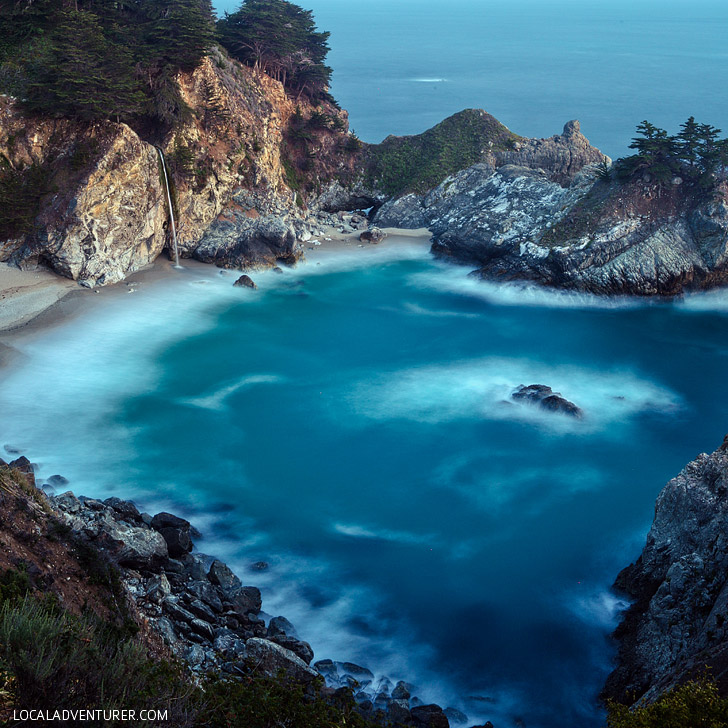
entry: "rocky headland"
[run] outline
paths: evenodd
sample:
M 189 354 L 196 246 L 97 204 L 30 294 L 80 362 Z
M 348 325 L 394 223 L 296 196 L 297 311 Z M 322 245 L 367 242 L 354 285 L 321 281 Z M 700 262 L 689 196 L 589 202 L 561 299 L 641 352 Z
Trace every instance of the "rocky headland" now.
M 33 465 L 23 455 L 8 463 L 0 460 L 0 538 L 4 547 L 0 553 L 0 569 L 26 574 L 36 592 L 52 596 L 62 608 L 79 614 L 90 610 L 107 620 L 129 626 L 152 657 L 179 659 L 192 681 L 216 674 L 222 679 L 244 681 L 254 676 L 286 681 L 325 701 L 349 700 L 363 719 L 382 725 L 447 728 L 451 723 L 464 725 L 468 717 L 456 710 L 422 702 L 413 685 L 401 680 L 396 682 L 349 661 L 314 660 L 314 651 L 286 617 L 264 614 L 261 593 L 256 587 L 243 584 L 224 562 L 196 550 L 192 539 L 199 535 L 189 521 L 168 513 L 149 514 L 139 511 L 134 503 L 114 497 L 101 500 L 76 496 L 70 491 L 54 496 L 53 491 L 68 485 L 61 475 L 52 476 L 47 483 L 36 484 Z
M 711 454 L 700 454 L 663 488 L 656 502 L 654 521 L 639 559 L 619 574 L 614 588 L 633 600 L 615 634 L 619 644 L 617 663 L 604 688 L 604 696 L 628 705 L 653 702 L 664 692 L 707 673 L 715 681 L 721 694 L 728 695 L 728 542 L 726 538 L 728 519 L 728 438 Z
M 475 275 L 493 280 L 534 282 L 547 286 L 603 294 L 667 295 L 724 284 L 728 258 L 728 201 L 725 183 L 702 195 L 677 176 L 667 184 L 645 174 L 623 182 L 608 172 L 608 159 L 582 135 L 578 121 L 567 122 L 562 133 L 546 139 L 521 138 L 483 110 L 463 110 L 420 135 L 387 138 L 379 145 L 364 144 L 348 132 L 348 116 L 330 101 L 293 100 L 280 82 L 231 58 L 224 50 L 216 46 L 193 71 L 179 71 L 176 80 L 180 96 L 193 112 L 171 128 L 134 128 L 124 123 L 29 116 L 9 97 L 0 98 L 0 154 L 5 178 L 3 203 L 19 208 L 0 232 L 0 260 L 24 268 L 45 267 L 90 287 L 119 282 L 173 247 L 164 171 L 159 152 L 164 152 L 180 256 L 239 270 L 294 264 L 304 256 L 305 244 L 331 230 L 363 233 L 363 241 L 376 242 L 378 233 L 370 228 L 430 228 L 434 255 L 476 268 Z

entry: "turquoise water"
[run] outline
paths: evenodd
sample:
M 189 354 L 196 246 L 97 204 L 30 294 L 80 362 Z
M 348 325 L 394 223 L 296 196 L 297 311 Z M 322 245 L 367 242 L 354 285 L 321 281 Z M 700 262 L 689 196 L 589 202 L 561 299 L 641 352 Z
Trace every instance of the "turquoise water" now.
M 728 4 L 721 0 L 415 0 L 367 0 L 309 0 L 300 4 L 313 10 L 319 27 L 331 31 L 329 64 L 334 68 L 332 92 L 349 112 L 351 125 L 365 142 L 379 142 L 387 135 L 420 133 L 461 108 L 484 108 L 518 134 L 548 137 L 561 131 L 565 121 L 577 118 L 590 141 L 611 157 L 623 156 L 639 122 L 646 118 L 674 134 L 689 115 L 728 131 L 728 99 L 723 91 L 728 84 Z M 218 12 L 237 8 L 237 0 L 216 0 Z
M 607 304 L 591 298 L 484 284 L 467 278 L 467 270 L 434 263 L 422 246 L 407 244 L 256 277 L 259 292 L 231 288 L 232 276 L 199 267 L 142 284 L 134 295 L 105 292 L 82 317 L 20 343 L 27 357 L 0 382 L 0 441 L 24 448 L 45 477 L 61 472 L 79 494 L 132 497 L 150 512 L 163 508 L 187 515 L 204 534 L 198 548 L 225 558 L 250 582 L 262 585 L 267 613 L 288 615 L 321 658 L 352 659 L 391 676 L 417 682 L 420 697 L 461 708 L 472 718 L 510 727 L 518 716 L 532 727 L 597 726 L 603 721 L 594 698 L 610 666 L 608 637 L 620 604 L 607 587 L 641 549 L 658 491 L 689 459 L 721 442 L 725 424 L 728 293 L 717 293 L 669 305 L 620 300 Z M 547 383 L 584 409 L 582 422 L 504 401 L 518 384 Z M 252 562 L 269 561 L 268 572 L 252 572 Z

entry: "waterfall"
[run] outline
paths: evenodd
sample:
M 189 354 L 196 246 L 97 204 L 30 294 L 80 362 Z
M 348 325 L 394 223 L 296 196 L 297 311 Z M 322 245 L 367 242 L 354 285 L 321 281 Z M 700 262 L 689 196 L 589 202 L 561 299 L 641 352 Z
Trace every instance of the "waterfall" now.
M 179 256 L 176 232 L 175 220 L 171 196 L 168 175 L 166 167 L 164 155 L 161 149 L 157 148 L 162 167 L 163 172 L 171 226 L 173 242 L 174 260 L 175 267 L 180 267 Z

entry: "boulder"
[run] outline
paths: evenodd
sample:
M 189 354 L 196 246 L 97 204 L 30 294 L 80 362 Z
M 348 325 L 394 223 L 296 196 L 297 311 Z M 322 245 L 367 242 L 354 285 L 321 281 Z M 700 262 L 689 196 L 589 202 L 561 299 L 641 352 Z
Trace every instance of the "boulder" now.
M 294 653 L 304 661 L 309 666 L 314 656 L 314 652 L 310 644 L 292 637 L 281 635 L 271 636 L 269 631 L 268 637 L 270 640 Z
M 209 561 L 209 557 L 206 558 L 203 554 L 195 553 L 185 553 L 179 557 L 185 571 L 194 581 L 201 582 L 206 582 L 208 579 L 209 566 L 207 565 Z
M 168 580 L 165 574 L 153 575 L 147 582 L 146 591 L 146 598 L 150 601 L 156 604 L 161 604 L 171 593 L 171 588 Z
M 219 593 L 218 588 L 206 581 L 193 581 L 187 587 L 189 593 L 194 595 L 198 599 L 208 605 L 213 612 L 219 615 L 223 610 L 223 604 Z
M 119 565 L 130 568 L 153 571 L 157 571 L 168 561 L 168 551 L 167 544 L 161 534 L 151 529 L 144 527 L 133 526 L 123 521 L 113 521 L 109 519 L 101 524 L 99 537 L 100 545 L 106 546 Z
M 388 705 L 387 711 L 389 720 L 395 725 L 409 723 L 411 719 L 411 714 L 407 700 L 399 699 L 393 699 Z
M 269 637 L 280 636 L 286 636 L 296 638 L 298 637 L 296 630 L 292 623 L 284 617 L 279 616 L 271 619 L 268 626 L 268 633 Z
M 372 672 L 368 668 L 349 662 L 337 662 L 336 665 L 341 675 L 342 674 L 347 674 L 357 679 L 364 679 L 373 680 L 374 676 Z
M 118 516 L 124 520 L 135 521 L 141 521 L 141 515 L 134 503 L 130 501 L 123 500 L 117 497 L 111 497 L 104 500 L 103 503 L 107 506 L 111 507 Z
M 275 677 L 281 669 L 292 680 L 306 684 L 310 683 L 318 676 L 318 672 L 310 667 L 294 653 L 268 640 L 254 637 L 247 640 L 246 647 L 247 656 L 253 667 L 259 673 L 269 677 Z
M 218 560 L 214 560 L 210 566 L 208 573 L 208 578 L 211 583 L 220 586 L 223 593 L 227 596 L 229 592 L 242 586 L 242 582 L 229 568 L 226 564 Z
M 331 680 L 332 681 L 338 680 L 338 670 L 336 664 L 330 659 L 318 660 L 314 665 L 316 669 L 327 681 Z
M 372 227 L 364 231 L 360 234 L 359 239 L 363 242 L 367 242 L 375 244 L 379 243 L 388 236 L 379 228 L 377 227 Z
M 566 399 L 559 393 L 554 391 L 546 385 L 534 384 L 529 386 L 521 385 L 511 394 L 511 398 L 516 401 L 523 401 L 538 405 L 543 409 L 551 412 L 555 412 L 567 415 L 576 418 L 583 418 L 583 412 L 578 406 Z
M 258 288 L 254 281 L 247 274 L 243 274 L 234 282 L 233 287 L 245 287 L 253 289 L 257 289 Z
M 193 546 L 190 534 L 191 524 L 186 520 L 165 512 L 161 512 L 154 516 L 151 524 L 153 529 L 159 532 L 163 537 L 167 544 L 169 554 L 173 559 L 191 551 Z
M 413 725 L 423 728 L 449 728 L 449 722 L 441 707 L 435 704 L 429 704 L 414 707 L 410 710 L 411 714 Z
M 246 617 L 251 614 L 256 614 L 260 611 L 262 604 L 260 590 L 255 587 L 241 586 L 228 590 L 225 596 L 233 611 L 238 615 Z
M 392 692 L 392 696 L 394 699 L 407 700 L 411 697 L 412 686 L 407 683 L 403 681 L 398 681 Z

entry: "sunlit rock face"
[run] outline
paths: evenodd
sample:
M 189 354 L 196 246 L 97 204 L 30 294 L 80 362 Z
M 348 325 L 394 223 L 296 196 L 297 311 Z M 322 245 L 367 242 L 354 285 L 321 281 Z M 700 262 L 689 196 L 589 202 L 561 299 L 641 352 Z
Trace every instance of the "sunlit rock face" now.
M 32 179 L 39 206 L 21 232 L 4 235 L 0 242 L 0 259 L 27 268 L 42 265 L 91 287 L 117 282 L 152 262 L 172 242 L 168 227 L 170 213 L 157 147 L 163 151 L 167 165 L 180 254 L 229 267 L 266 267 L 278 261 L 295 262 L 303 253 L 296 234 L 288 234 L 293 223 L 304 218 L 303 202 L 289 186 L 284 161 L 284 138 L 292 113 L 312 114 L 313 107 L 306 100 L 291 100 L 280 83 L 249 69 L 215 50 L 192 72 L 177 75 L 180 92 L 190 111 L 183 123 L 170 130 L 159 128 L 137 132 L 125 124 L 108 121 L 90 123 L 23 116 L 9 97 L 0 98 L 0 156 L 22 179 Z M 340 121 L 335 131 L 324 129 L 314 134 L 317 149 L 316 172 L 326 175 L 347 166 L 338 160 L 347 126 L 346 113 L 325 102 L 320 108 Z M 276 221 L 282 221 L 286 235 L 272 234 Z

